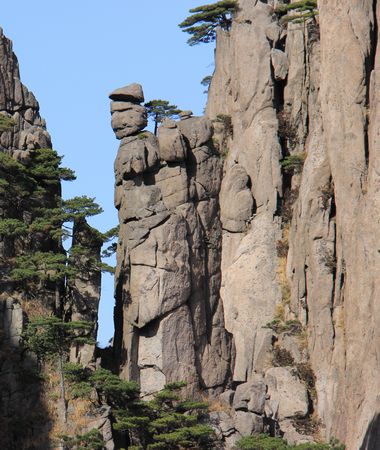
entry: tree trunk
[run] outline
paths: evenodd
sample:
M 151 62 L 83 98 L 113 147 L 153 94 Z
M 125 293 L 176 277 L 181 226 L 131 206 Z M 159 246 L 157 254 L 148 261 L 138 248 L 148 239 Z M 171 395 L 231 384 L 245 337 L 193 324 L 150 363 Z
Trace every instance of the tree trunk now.
M 63 355 L 59 354 L 58 361 L 58 367 L 60 379 L 61 401 L 62 399 L 63 414 L 64 422 L 66 425 L 67 421 L 67 404 L 65 390 L 64 374 L 63 369 Z
M 55 287 L 55 312 L 56 316 L 62 318 L 62 311 L 61 298 L 59 288 L 59 284 L 60 283 L 56 282 Z

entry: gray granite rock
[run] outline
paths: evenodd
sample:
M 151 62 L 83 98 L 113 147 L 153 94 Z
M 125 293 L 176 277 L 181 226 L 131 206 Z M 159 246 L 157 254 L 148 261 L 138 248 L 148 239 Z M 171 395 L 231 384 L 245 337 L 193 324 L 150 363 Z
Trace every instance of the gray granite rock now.
M 125 102 L 140 103 L 144 102 L 144 96 L 141 84 L 134 83 L 115 90 L 109 95 L 110 99 L 114 101 L 121 102 L 119 101 Z

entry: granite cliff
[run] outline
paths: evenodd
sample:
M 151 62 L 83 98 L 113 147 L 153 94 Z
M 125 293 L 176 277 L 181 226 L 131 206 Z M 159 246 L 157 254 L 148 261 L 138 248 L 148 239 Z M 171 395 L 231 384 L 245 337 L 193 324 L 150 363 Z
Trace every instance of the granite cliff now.
M 319 18 L 284 26 L 275 12 L 278 2 L 241 0 L 230 31 L 218 30 L 214 69 L 205 117 L 183 116 L 180 121 L 163 123 L 157 137 L 142 131 L 145 125 L 142 93 L 131 86 L 112 93 L 113 127 L 121 143 L 116 161 L 116 199 L 121 225 L 116 282 L 116 350 L 122 375 L 139 380 L 146 395 L 171 380 L 186 379 L 194 392 L 205 392 L 232 406 L 232 424 L 221 412 L 213 415 L 228 446 L 235 434 L 279 428 L 290 441 L 337 437 L 351 449 L 378 448 L 378 398 L 377 315 L 379 255 L 377 240 L 378 209 L 377 130 L 377 2 L 318 1 Z
M 379 362 L 377 347 L 380 324 L 376 313 L 379 300 L 380 250 L 377 242 L 379 221 L 378 60 L 377 44 L 379 8 L 376 1 L 318 0 L 318 15 L 305 21 L 284 21 L 277 12 L 281 1 L 241 0 L 230 30 L 217 30 L 215 65 L 204 117 L 194 117 L 190 110 L 181 112 L 179 121 L 164 120 L 156 135 L 146 130 L 147 117 L 142 86 L 134 83 L 111 92 L 112 127 L 120 143 L 115 162 L 115 204 L 119 214 L 120 227 L 115 278 L 115 334 L 112 348 L 102 352 L 103 364 L 114 369 L 122 379 L 138 381 L 143 398 L 148 399 L 168 382 L 187 381 L 186 394 L 210 401 L 209 419 L 219 439 L 218 447 L 231 450 L 239 437 L 264 432 L 298 443 L 338 438 L 350 450 L 378 449 L 380 445 Z M 0 230 L 1 295 L 0 300 L 0 438 L 3 448 L 52 449 L 52 439 L 60 430 L 63 412 L 54 402 L 54 382 L 32 377 L 38 364 L 34 356 L 24 350 L 19 338 L 28 321 L 38 314 L 63 316 L 66 322 L 84 320 L 96 323 L 90 334 L 95 335 L 100 286 L 100 269 L 90 269 L 89 260 L 99 260 L 100 240 L 86 222 L 78 221 L 73 228 L 73 241 L 88 250 L 67 263 L 75 269 L 75 276 L 56 283 L 27 283 L 10 277 L 15 258 L 34 252 L 63 253 L 61 242 L 42 230 L 32 235 Z M 42 209 L 55 209 L 60 199 L 60 180 L 49 184 L 37 174 L 21 193 L 17 172 L 32 167 L 36 151 L 51 148 L 51 141 L 35 98 L 22 83 L 10 41 L 0 34 L 0 119 L 1 192 L 0 211 L 1 221 L 10 219 L 29 228 Z M 95 409 L 70 397 L 68 426 L 73 434 L 97 428 L 109 450 L 127 445 L 113 429 L 109 406 L 95 393 Z M 102 364 L 92 344 L 71 347 L 70 359 L 93 371 Z

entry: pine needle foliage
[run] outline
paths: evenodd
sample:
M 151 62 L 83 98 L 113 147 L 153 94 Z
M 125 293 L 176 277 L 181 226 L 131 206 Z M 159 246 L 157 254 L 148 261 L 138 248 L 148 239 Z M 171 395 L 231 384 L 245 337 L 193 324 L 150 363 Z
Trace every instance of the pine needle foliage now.
M 73 363 L 67 363 L 64 367 L 65 376 L 70 383 L 72 391 L 79 389 L 83 389 L 89 392 L 94 389 L 106 400 L 108 404 L 115 408 L 119 408 L 125 406 L 126 403 L 138 399 L 139 393 L 139 388 L 138 384 L 132 381 L 126 381 L 121 379 L 110 371 L 103 368 L 98 369 L 95 371 L 83 367 L 79 364 Z
M 286 157 L 281 161 L 281 165 L 283 169 L 286 173 L 301 173 L 302 171 L 306 156 L 306 154 L 304 153 L 301 153 L 297 154 L 292 154 Z
M 146 107 L 148 116 L 150 118 L 154 121 L 155 126 L 154 131 L 155 136 L 157 133 L 158 124 L 162 122 L 166 118 L 173 118 L 177 116 L 181 111 L 176 105 L 172 105 L 168 101 L 160 99 L 156 99 L 148 102 L 143 105 Z
M 129 405 L 129 408 L 117 411 L 116 416 L 117 421 L 115 425 L 116 430 L 129 432 L 132 443 L 145 450 L 154 450 L 158 449 L 177 450 L 187 448 L 194 448 L 211 449 L 213 445 L 213 430 L 202 421 L 204 414 L 207 409 L 207 403 L 183 400 L 179 392 L 186 384 L 182 382 L 169 383 L 148 402 L 137 401 Z
M 62 253 L 46 252 L 36 252 L 30 254 L 18 256 L 15 260 L 15 266 L 11 273 L 11 279 L 15 281 L 40 281 L 42 282 L 63 280 L 67 277 L 75 276 L 75 269 L 67 265 L 67 259 L 66 255 Z
M 271 437 L 264 434 L 256 436 L 247 436 L 242 438 L 236 443 L 235 448 L 237 450 L 344 450 L 345 446 L 339 443 L 337 440 L 333 439 L 328 444 L 314 443 L 305 443 L 297 445 L 291 445 L 281 438 Z
M 294 23 L 302 23 L 309 19 L 313 18 L 318 15 L 317 0 L 301 0 L 293 3 L 287 4 L 278 5 L 275 12 L 281 16 L 280 22 L 283 24 L 291 22 Z
M 93 329 L 93 323 L 82 321 L 65 322 L 56 316 L 44 317 L 31 318 L 22 336 L 25 348 L 35 353 L 40 360 L 52 358 L 59 356 L 65 356 L 74 342 L 78 342 L 83 343 L 84 339 L 88 343 L 95 343 L 92 339 L 87 337 L 88 333 Z
M 93 329 L 93 324 L 85 321 L 80 321 L 64 322 L 61 318 L 54 316 L 48 317 L 44 316 L 31 319 L 22 335 L 23 342 L 26 349 L 36 354 L 40 363 L 47 361 L 56 363 L 60 381 L 61 398 L 63 413 L 63 422 L 67 423 L 67 409 L 66 388 L 64 374 L 64 363 L 67 359 L 70 347 L 75 343 L 84 344 L 95 344 L 95 342 L 89 335 Z
M 59 156 L 55 150 L 51 149 L 36 149 L 31 151 L 30 158 L 28 165 L 28 171 L 29 175 L 41 184 L 58 184 L 61 180 L 68 181 L 76 180 L 75 172 L 70 169 L 65 167 L 61 167 L 63 156 Z
M 201 43 L 207 43 L 215 41 L 216 37 L 216 28 L 220 27 L 228 32 L 231 27 L 233 14 L 235 13 L 238 7 L 238 2 L 235 0 L 224 0 L 211 4 L 201 6 L 188 10 L 192 14 L 178 25 L 181 29 L 191 35 L 187 42 L 191 46 Z
M 11 218 L 7 219 L 0 219 L 0 236 L 7 237 L 15 237 L 19 236 L 24 235 L 27 233 L 28 227 L 21 221 L 17 219 L 14 219 Z
M 93 429 L 88 432 L 83 434 L 78 434 L 73 437 L 65 435 L 61 435 L 61 439 L 63 442 L 65 449 L 70 450 L 104 450 L 104 442 L 102 437 L 98 429 Z
M 0 113 L 0 133 L 4 132 L 5 131 L 10 131 L 16 124 L 16 122 L 10 117 L 2 113 Z

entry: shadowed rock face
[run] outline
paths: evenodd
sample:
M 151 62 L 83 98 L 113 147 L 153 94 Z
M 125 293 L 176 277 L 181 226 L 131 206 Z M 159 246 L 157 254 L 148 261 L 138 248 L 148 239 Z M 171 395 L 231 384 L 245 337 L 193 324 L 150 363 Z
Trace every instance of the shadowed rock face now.
M 165 383 L 178 380 L 187 380 L 189 391 L 222 389 L 228 378 L 231 355 L 231 341 L 224 328 L 223 309 L 220 300 L 220 243 L 221 229 L 218 200 L 222 168 L 220 159 L 212 144 L 212 123 L 205 117 L 192 117 L 190 111 L 178 122 L 166 120 L 159 129 L 157 137 L 147 131 L 142 132 L 146 115 L 145 108 L 139 105 L 142 97 L 135 97 L 134 110 L 140 114 L 138 120 L 126 115 L 126 120 L 115 126 L 115 114 L 128 109 L 130 104 L 111 94 L 117 101 L 111 102 L 112 124 L 117 137 L 123 136 L 115 162 L 116 185 L 115 204 L 119 211 L 120 233 L 116 279 L 116 324 L 115 349 L 118 355 L 122 374 L 140 382 L 143 395 L 148 395 L 162 388 Z M 136 89 L 136 84 L 122 89 L 129 91 Z
M 70 286 L 64 286 L 65 282 L 41 283 L 12 281 L 9 276 L 15 257 L 36 252 L 51 252 L 62 255 L 62 247 L 59 240 L 53 239 L 48 231 L 41 231 L 20 237 L 10 236 L 5 233 L 0 236 L 0 436 L 1 448 L 9 450 L 24 448 L 33 448 L 37 450 L 45 450 L 56 447 L 54 429 L 63 416 L 61 402 L 53 400 L 54 386 L 42 380 L 39 372 L 41 368 L 35 355 L 28 352 L 22 344 L 21 335 L 31 317 L 63 314 L 66 320 L 86 320 L 94 323 L 91 337 L 96 337 L 97 312 L 100 293 L 100 271 L 94 268 L 93 261 L 99 261 L 101 244 L 97 235 L 84 221 L 75 223 L 73 234 L 73 244 L 85 248 L 84 254 L 71 257 L 69 264 L 77 269 L 76 276 L 70 280 Z M 28 226 L 39 216 L 41 210 L 59 207 L 61 200 L 61 187 L 58 179 L 51 183 L 40 181 L 38 176 L 33 183 L 24 182 L 19 173 L 28 172 L 34 149 L 51 149 L 52 143 L 44 121 L 39 114 L 39 106 L 33 94 L 21 83 L 17 59 L 12 50 L 12 42 L 5 37 L 0 28 L 0 154 L 5 154 L 22 164 L 14 173 L 8 169 L 9 161 L 1 159 L 0 176 L 2 183 L 0 198 L 0 220 L 14 219 Z M 101 409 L 90 415 L 83 414 L 80 424 L 73 423 L 71 412 L 76 409 L 75 400 L 71 400 L 67 428 L 79 426 L 78 431 L 86 421 L 90 428 L 98 428 L 103 435 L 106 448 L 112 450 L 114 446 L 110 431 L 109 408 Z M 72 349 L 71 360 L 85 365 L 93 360 L 95 346 L 75 344 Z M 8 118 L 8 126 L 3 128 L 4 116 Z M 20 179 L 20 183 L 7 183 L 8 180 Z M 35 195 L 38 188 L 40 195 Z

